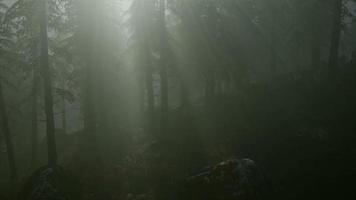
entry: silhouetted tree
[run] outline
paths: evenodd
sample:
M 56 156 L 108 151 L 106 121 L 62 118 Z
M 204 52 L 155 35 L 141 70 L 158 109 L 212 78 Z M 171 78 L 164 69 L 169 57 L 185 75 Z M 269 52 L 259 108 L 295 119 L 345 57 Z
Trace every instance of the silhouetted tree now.
M 3 91 L 2 85 L 0 82 L 0 112 L 2 123 L 2 129 L 4 134 L 6 147 L 7 152 L 8 156 L 8 161 L 10 169 L 10 176 L 12 179 L 16 179 L 18 175 L 17 172 L 17 165 L 16 165 L 14 149 L 13 143 L 10 132 L 9 121 L 7 114 L 6 108 Z
M 43 0 L 41 1 L 40 29 L 41 53 L 42 76 L 43 78 L 45 110 L 46 118 L 47 145 L 48 147 L 48 160 L 49 164 L 53 166 L 57 165 L 57 156 L 55 136 L 55 126 L 54 122 L 53 103 L 52 85 L 51 76 L 52 76 L 51 69 L 49 62 L 48 49 L 48 44 L 47 21 L 47 0 Z
M 31 164 L 32 168 L 35 168 L 38 162 L 38 80 L 37 69 L 33 69 L 32 92 L 31 97 L 32 95 L 32 99 L 31 124 Z
M 166 15 L 166 1 L 164 0 L 160 0 L 159 3 L 159 19 L 158 17 L 159 25 L 160 46 L 159 49 L 160 56 L 159 63 L 160 80 L 161 102 L 161 116 L 160 125 L 161 129 L 160 131 L 161 135 L 168 134 L 168 127 L 169 119 L 168 111 L 169 113 L 168 91 L 168 75 L 167 54 L 168 47 L 166 24 L 166 19 L 165 21 Z
M 331 42 L 329 60 L 328 64 L 329 70 L 329 77 L 331 81 L 335 80 L 336 76 L 337 78 L 338 66 L 339 50 L 341 33 L 342 29 L 342 17 L 343 1 L 341 0 L 334 0 L 333 11 L 333 20 L 332 31 Z
M 6 147 L 6 150 L 8 158 L 8 162 L 10 170 L 10 179 L 17 179 L 18 175 L 14 149 L 13 140 L 11 134 L 8 115 L 3 88 L 4 75 L 1 72 L 0 77 L 0 114 L 2 131 L 4 135 Z M 5 43 L 12 43 L 9 34 L 13 30 L 6 28 L 4 18 L 6 18 L 6 9 L 4 13 L 3 8 L 8 9 L 6 5 L 2 0 L 0 2 L 0 38 L 1 36 L 0 45 L 0 49 L 1 59 L 2 63 L 5 63 L 3 59 L 7 59 L 12 54 L 11 50 L 8 45 L 3 44 Z M 2 69 L 0 70 L 4 70 L 2 65 L 0 64 Z

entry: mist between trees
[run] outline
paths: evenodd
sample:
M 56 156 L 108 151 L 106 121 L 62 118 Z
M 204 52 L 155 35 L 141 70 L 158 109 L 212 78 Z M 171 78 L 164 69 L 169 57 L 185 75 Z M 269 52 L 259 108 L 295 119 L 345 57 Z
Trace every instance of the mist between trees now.
M 0 195 L 0 199 L 14 199 L 26 179 L 41 166 L 61 166 L 77 184 L 71 188 L 81 196 L 69 199 L 184 199 L 200 199 L 182 191 L 182 180 L 207 166 L 235 158 L 249 158 L 255 161 L 269 180 L 269 199 L 349 199 L 356 198 L 356 83 L 356 1 L 351 0 L 18 0 L 0 0 Z M 205 194 L 213 199 L 230 199 L 226 197 L 214 198 L 206 188 Z

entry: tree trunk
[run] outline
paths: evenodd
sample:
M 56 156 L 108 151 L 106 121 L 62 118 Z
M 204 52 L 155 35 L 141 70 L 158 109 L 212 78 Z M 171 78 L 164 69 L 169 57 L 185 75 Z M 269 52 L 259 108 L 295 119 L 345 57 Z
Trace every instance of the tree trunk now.
M 331 43 L 329 59 L 328 68 L 329 66 L 329 79 L 334 81 L 337 76 L 338 62 L 339 53 L 339 49 L 341 33 L 341 28 L 342 18 L 341 14 L 342 10 L 342 0 L 333 0 L 335 1 L 334 10 L 334 17 L 332 33 L 331 39 Z
M 94 81 L 93 76 L 93 63 L 90 62 L 91 58 L 87 61 L 86 70 L 86 74 L 84 86 L 85 90 L 84 103 L 84 128 L 85 132 L 89 135 L 90 140 L 95 140 L 96 128 L 96 112 L 94 100 L 94 87 L 92 82 Z
M 154 109 L 154 95 L 153 84 L 152 69 L 151 60 L 149 55 L 150 53 L 148 48 L 146 44 L 145 46 L 145 65 L 146 63 L 145 72 L 145 77 L 147 94 L 148 112 L 148 113 L 152 114 Z
M 154 102 L 153 85 L 152 68 L 151 66 L 147 66 L 148 69 L 146 69 L 146 85 L 147 95 L 148 107 L 148 111 L 149 113 L 153 113 L 154 107 Z
M 162 134 L 166 134 L 167 133 L 168 125 L 168 82 L 167 69 L 162 69 L 160 70 L 161 84 L 161 132 Z M 166 67 L 161 67 L 164 68 Z
M 215 81 L 216 83 L 214 72 L 211 70 L 210 70 L 206 73 L 205 96 L 205 100 L 207 105 L 210 106 L 215 102 L 215 89 L 214 91 L 215 85 Z
M 62 97 L 62 126 L 64 134 L 68 133 L 67 132 L 67 126 L 66 119 L 67 121 L 66 116 L 66 101 L 64 95 Z
M 154 91 L 153 86 L 152 67 L 150 55 L 150 51 L 147 46 L 147 44 L 143 44 L 145 45 L 144 49 L 145 63 L 145 83 L 147 95 L 147 129 L 150 134 L 152 134 L 153 129 L 154 115 Z
M 160 0 L 159 4 L 160 8 L 160 34 L 161 38 L 160 43 L 160 52 L 161 56 L 160 61 L 160 73 L 161 105 L 161 134 L 167 134 L 168 124 L 168 79 L 166 57 L 167 46 L 167 42 L 165 22 L 165 0 Z
M 10 169 L 10 178 L 14 180 L 15 178 L 16 180 L 18 175 L 17 173 L 17 169 L 14 152 L 14 149 L 12 141 L 10 132 L 8 119 L 5 102 L 3 92 L 1 82 L 0 85 L 0 113 L 2 122 L 2 126 L 4 134 L 7 151 L 9 167 Z
M 271 77 L 274 77 L 276 75 L 277 67 L 277 59 L 276 42 L 276 33 L 274 25 L 272 25 L 270 36 L 270 59 L 269 61 Z
M 84 95 L 83 96 L 83 102 L 84 110 L 83 108 L 84 120 L 84 130 L 87 135 L 88 142 L 89 148 L 93 148 L 96 141 L 97 113 L 95 102 L 95 91 L 97 91 L 94 86 L 95 86 L 94 76 L 95 74 L 94 68 L 96 63 L 97 63 L 96 58 L 95 43 L 94 39 L 95 35 L 96 27 L 94 27 L 92 23 L 96 21 L 97 13 L 97 0 L 88 0 L 83 2 L 83 7 L 81 11 L 81 19 L 82 23 L 81 32 L 81 37 L 84 38 L 82 46 L 83 50 L 83 58 L 86 63 L 85 70 L 85 74 L 83 82 Z
M 47 15 L 47 4 L 46 0 L 42 0 L 41 5 L 40 28 L 41 52 L 42 75 L 44 83 L 44 97 L 45 107 L 47 135 L 48 157 L 48 161 L 49 165 L 53 166 L 57 165 L 57 156 L 55 136 L 55 126 L 54 121 L 53 104 L 52 87 L 51 76 L 51 72 L 49 62 L 48 50 Z
M 37 69 L 34 69 L 33 72 L 33 79 L 32 98 L 32 106 L 31 129 L 31 166 L 34 170 L 36 168 L 38 160 L 38 121 L 37 114 L 38 116 L 37 107 L 37 95 L 38 79 L 36 71 L 35 70 Z
M 319 35 L 315 35 L 313 38 L 313 40 L 312 45 L 313 43 L 312 50 L 312 71 L 314 72 L 318 72 L 320 69 L 321 59 L 321 42 L 320 37 Z
M 89 34 L 86 47 L 86 54 L 84 59 L 86 60 L 85 72 L 84 85 L 84 127 L 85 132 L 88 136 L 89 142 L 94 142 L 95 138 L 97 122 L 96 114 L 97 115 L 95 102 L 94 97 L 94 90 L 95 92 L 94 85 L 94 66 L 96 62 L 94 53 L 92 53 L 94 50 L 94 37 L 91 32 L 87 34 Z M 87 31 L 93 31 L 90 27 L 85 27 L 86 32 Z M 88 26 L 88 24 L 85 25 Z
M 191 107 L 190 97 L 188 87 L 186 82 L 182 76 L 181 79 L 180 87 L 181 103 L 181 108 L 186 115 L 190 115 Z
M 295 34 L 297 34 L 296 54 L 296 69 L 299 73 L 300 72 L 304 69 L 302 69 L 302 65 L 303 53 L 302 54 L 303 48 L 302 44 L 303 40 L 302 37 L 302 33 L 299 32 Z
M 138 93 L 137 99 L 138 97 L 139 111 L 140 113 L 144 113 L 145 109 L 145 99 L 146 95 L 145 78 L 145 70 L 143 65 L 140 65 L 141 69 L 140 67 L 136 73 L 135 77 L 138 85 L 137 87 Z
M 62 111 L 61 115 L 62 119 L 62 125 L 63 133 L 66 134 L 67 132 L 67 119 L 66 100 L 65 94 L 62 94 L 61 98 L 62 102 Z M 67 90 L 68 88 L 66 86 L 66 82 L 65 78 L 63 78 L 62 83 L 63 90 Z

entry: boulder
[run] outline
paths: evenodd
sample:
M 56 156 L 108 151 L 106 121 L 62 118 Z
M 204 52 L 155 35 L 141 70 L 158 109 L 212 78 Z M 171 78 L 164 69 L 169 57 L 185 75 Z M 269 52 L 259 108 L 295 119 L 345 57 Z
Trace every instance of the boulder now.
M 241 200 L 251 200 L 260 199 L 263 188 L 264 178 L 256 163 L 250 159 L 231 159 L 219 163 L 215 165 L 206 167 L 200 172 L 187 178 L 186 183 L 188 194 L 191 199 L 213 199 L 211 200 L 219 199 L 234 200 L 232 199 Z
M 70 200 L 74 199 L 76 191 L 76 187 L 74 185 L 74 179 L 65 173 L 65 172 L 62 168 L 58 166 L 54 167 L 48 166 L 44 166 L 35 171 L 27 180 L 24 184 L 20 192 L 19 193 L 18 200 Z

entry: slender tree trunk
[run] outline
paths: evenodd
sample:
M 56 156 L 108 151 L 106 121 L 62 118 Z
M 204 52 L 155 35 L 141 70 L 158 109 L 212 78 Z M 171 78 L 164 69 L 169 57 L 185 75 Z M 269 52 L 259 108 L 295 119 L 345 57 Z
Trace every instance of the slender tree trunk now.
M 139 111 L 140 113 L 144 113 L 145 109 L 145 97 L 146 92 L 145 81 L 145 72 L 143 66 L 141 65 L 142 68 L 139 68 L 137 72 L 136 79 L 137 77 L 138 91 L 138 97 L 137 95 L 139 106 Z
M 316 35 L 313 39 L 312 54 L 312 71 L 316 72 L 320 69 L 321 59 L 320 60 L 321 54 L 321 41 L 319 37 L 319 36 Z
M 44 83 L 44 97 L 45 107 L 47 135 L 48 157 L 48 161 L 49 165 L 53 166 L 57 166 L 57 156 L 55 136 L 55 126 L 54 121 L 53 104 L 52 87 L 51 76 L 51 72 L 49 62 L 48 50 L 47 15 L 47 0 L 42 0 L 41 3 L 40 29 L 41 50 L 41 54 L 42 74 Z
M 277 60 L 276 43 L 276 33 L 274 25 L 272 25 L 270 36 L 270 64 L 269 62 L 271 75 L 273 78 L 276 74 L 277 66 Z
M 66 101 L 66 99 L 65 94 L 62 94 L 61 99 L 62 113 L 61 111 L 62 125 L 63 133 L 66 134 L 67 132 L 67 119 L 66 114 L 67 116 L 66 104 L 67 106 Z M 62 86 L 63 90 L 67 90 L 66 84 L 66 80 L 64 78 L 62 81 Z
M 94 39 L 96 30 L 96 18 L 98 13 L 97 8 L 97 0 L 88 0 L 83 2 L 83 7 L 81 11 L 82 15 L 81 16 L 82 23 L 81 32 L 82 37 L 85 38 L 83 45 L 83 57 L 86 63 L 85 70 L 85 74 L 83 82 L 84 95 L 83 102 L 84 107 L 83 111 L 84 115 L 84 128 L 91 149 L 95 146 L 96 140 L 97 115 L 97 111 L 94 98 L 96 89 L 95 90 L 94 78 L 95 72 L 94 70 L 96 62 L 95 49 L 95 43 Z
M 150 51 L 147 46 L 147 44 L 145 44 L 144 57 L 145 55 L 145 83 L 147 95 L 147 129 L 150 134 L 154 133 L 153 132 L 154 116 L 154 94 L 153 85 L 152 68 L 150 55 Z
M 66 112 L 67 114 L 66 109 L 66 102 L 64 94 L 62 97 L 62 126 L 64 134 L 68 133 L 67 132 L 67 125 Z
M 84 103 L 84 129 L 85 131 L 88 135 L 90 140 L 95 140 L 96 128 L 96 112 L 94 100 L 94 91 L 93 80 L 94 82 L 93 75 L 93 59 L 89 57 L 87 62 L 86 69 L 86 74 L 84 86 L 85 90 Z
M 36 71 L 35 70 L 37 69 L 34 69 L 33 72 L 33 79 L 32 98 L 32 109 L 31 126 L 32 124 L 31 131 L 31 166 L 34 170 L 36 168 L 38 160 L 38 121 L 37 114 L 38 116 L 37 107 L 37 95 L 38 83 L 38 79 Z
M 84 131 L 86 135 L 85 139 L 81 145 L 85 161 L 91 163 L 98 159 L 100 155 L 99 150 L 98 140 L 97 133 L 97 111 L 94 98 L 94 72 L 93 74 L 94 62 L 95 62 L 93 56 L 86 58 L 85 74 L 84 83 L 84 97 L 83 102 L 84 108 L 83 112 L 84 116 Z M 89 45 L 91 48 L 92 46 L 90 43 Z M 92 40 L 88 42 L 93 42 Z
M 331 39 L 331 43 L 329 59 L 328 68 L 329 66 L 329 79 L 331 80 L 335 80 L 336 76 L 337 78 L 338 64 L 339 50 L 341 34 L 341 28 L 342 18 L 341 14 L 342 10 L 342 0 L 334 0 L 335 3 L 334 8 L 334 17 L 332 33 Z
M 298 32 L 297 35 L 296 53 L 297 54 L 296 57 L 296 68 L 299 72 L 303 70 L 302 67 L 302 61 L 303 57 L 302 50 L 303 52 L 302 42 L 303 42 L 301 37 L 301 33 Z
M 166 134 L 167 133 L 168 125 L 168 80 L 167 71 L 166 69 L 162 69 L 160 70 L 161 84 L 161 132 L 162 134 Z M 164 68 L 163 66 L 162 68 Z
M 181 95 L 181 108 L 185 114 L 190 114 L 191 108 L 191 104 L 189 96 L 189 91 L 187 85 L 187 83 L 185 82 L 183 77 L 181 77 L 180 89 Z
M 154 107 L 154 102 L 153 85 L 152 68 L 152 66 L 147 66 L 146 73 L 146 85 L 147 95 L 148 107 L 148 111 L 149 113 L 153 113 Z
M 209 70 L 206 75 L 205 93 L 205 98 L 206 104 L 210 106 L 214 103 L 215 99 L 215 84 L 216 80 L 215 79 L 214 72 L 211 70 Z
M 160 61 L 160 77 L 161 97 L 161 134 L 167 134 L 168 126 L 168 79 L 166 57 L 167 46 L 167 42 L 165 22 L 165 0 L 161 0 L 159 1 L 160 13 L 160 34 L 161 38 L 160 45 L 160 52 L 161 56 Z
M 18 175 L 17 172 L 17 167 L 15 159 L 13 143 L 11 137 L 8 119 L 5 102 L 4 98 L 3 91 L 1 83 L 0 84 L 0 113 L 2 122 L 2 126 L 4 134 L 7 151 L 9 167 L 10 169 L 10 178 L 14 180 L 15 178 L 16 180 Z
M 145 71 L 145 76 L 147 95 L 148 109 L 148 113 L 151 114 L 152 114 L 154 109 L 154 104 L 153 83 L 153 79 L 152 72 L 153 74 L 152 68 L 149 49 L 148 50 L 147 45 L 145 45 L 145 62 L 146 66 Z

